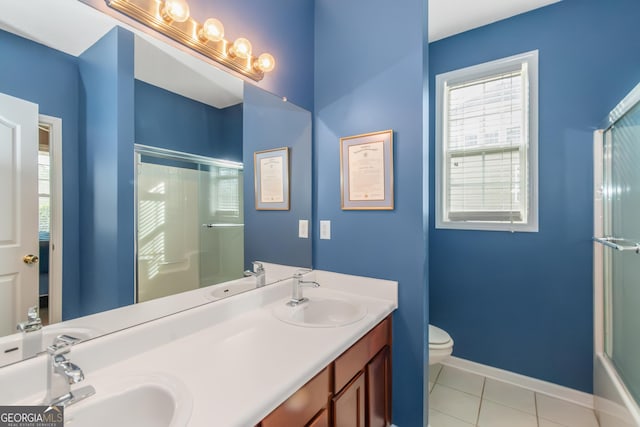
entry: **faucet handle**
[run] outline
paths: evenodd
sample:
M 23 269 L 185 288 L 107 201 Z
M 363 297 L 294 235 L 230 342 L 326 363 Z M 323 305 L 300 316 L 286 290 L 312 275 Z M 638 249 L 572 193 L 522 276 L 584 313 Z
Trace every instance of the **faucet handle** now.
M 84 380 L 84 374 L 82 370 L 76 365 L 72 363 L 68 360 L 64 360 L 60 362 L 60 366 L 63 371 L 66 378 L 69 384 L 76 384 Z
M 51 355 L 55 356 L 65 354 L 70 351 L 70 347 L 80 341 L 80 339 L 67 335 L 58 335 L 54 340 L 53 344 L 47 347 L 47 352 Z
M 17 330 L 24 332 L 33 332 L 42 329 L 42 323 L 38 313 L 38 306 L 33 306 L 28 308 L 27 317 L 27 321 L 18 323 Z
M 28 312 L 27 315 L 28 321 L 40 321 L 40 319 L 38 313 L 38 306 L 33 306 L 28 308 Z
M 257 273 L 261 273 L 264 272 L 264 267 L 262 263 L 257 261 L 253 261 L 252 263 L 254 267 L 254 271 Z

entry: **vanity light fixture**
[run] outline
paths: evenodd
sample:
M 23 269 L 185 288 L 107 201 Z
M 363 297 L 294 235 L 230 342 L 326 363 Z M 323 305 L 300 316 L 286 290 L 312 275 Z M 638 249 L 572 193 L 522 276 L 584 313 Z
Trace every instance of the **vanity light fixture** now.
M 190 12 L 188 4 L 182 0 L 165 0 L 161 9 L 160 13 L 162 17 L 167 23 L 176 22 L 184 22 L 188 20 Z
M 236 57 L 246 59 L 250 57 L 252 53 L 252 46 L 250 42 L 245 38 L 239 38 L 234 41 L 233 45 L 229 48 L 228 53 L 231 57 Z
M 200 28 L 198 32 L 198 36 L 200 40 L 205 42 L 208 41 L 218 42 L 224 40 L 224 27 L 222 23 L 218 20 L 214 18 L 208 18 Z
M 271 54 L 263 53 L 257 57 L 253 56 L 251 43 L 245 38 L 238 38 L 232 43 L 224 38 L 224 26 L 218 19 L 210 18 L 200 23 L 190 16 L 189 5 L 185 0 L 105 0 L 108 6 L 143 24 L 215 61 L 256 81 L 262 80 L 265 73 L 273 70 L 275 66 L 275 59 Z
M 267 53 L 262 53 L 254 62 L 254 68 L 260 69 L 264 72 L 268 72 L 272 71 L 275 67 L 275 59 L 271 54 Z

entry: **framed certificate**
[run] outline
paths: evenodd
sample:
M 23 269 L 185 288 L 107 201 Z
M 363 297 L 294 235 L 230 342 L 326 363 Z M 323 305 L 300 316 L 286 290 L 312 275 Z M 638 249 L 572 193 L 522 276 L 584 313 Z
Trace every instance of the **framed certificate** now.
M 265 151 L 254 152 L 255 202 L 256 210 L 290 210 L 289 160 L 289 147 L 284 147 Z
M 340 138 L 341 204 L 343 210 L 394 210 L 393 179 L 393 130 L 384 131 Z

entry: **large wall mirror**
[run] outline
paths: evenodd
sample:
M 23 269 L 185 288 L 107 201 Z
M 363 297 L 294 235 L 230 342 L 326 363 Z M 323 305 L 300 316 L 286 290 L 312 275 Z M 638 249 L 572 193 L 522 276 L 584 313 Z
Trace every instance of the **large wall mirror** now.
M 243 290 L 254 289 L 255 277 L 245 277 L 253 261 L 311 268 L 311 239 L 298 237 L 299 220 L 311 220 L 311 113 L 240 79 L 138 27 L 125 24 L 76 0 L 5 1 L 0 19 L 0 49 L 5 60 L 0 68 L 0 197 L 4 198 L 0 221 L 0 366 L 36 354 L 59 332 L 87 339 L 215 300 L 210 292 L 193 292 L 241 281 Z M 280 148 L 288 150 L 289 206 L 284 210 L 256 210 L 254 153 Z M 45 328 L 31 336 L 28 309 L 36 305 Z M 267 270 L 267 283 L 284 278 Z M 86 319 L 104 318 L 98 327 Z M 25 338 L 38 335 L 36 345 Z M 15 333 L 19 323 L 26 332 Z

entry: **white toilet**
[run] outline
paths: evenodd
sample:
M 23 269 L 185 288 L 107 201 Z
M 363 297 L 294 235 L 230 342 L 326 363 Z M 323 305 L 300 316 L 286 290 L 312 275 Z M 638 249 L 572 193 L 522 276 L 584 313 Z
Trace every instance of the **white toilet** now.
M 429 365 L 440 363 L 452 354 L 454 342 L 453 340 L 447 332 L 433 325 L 429 324 Z

